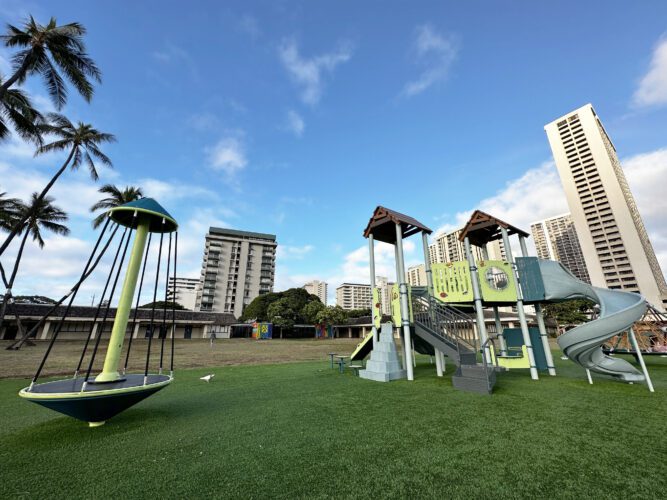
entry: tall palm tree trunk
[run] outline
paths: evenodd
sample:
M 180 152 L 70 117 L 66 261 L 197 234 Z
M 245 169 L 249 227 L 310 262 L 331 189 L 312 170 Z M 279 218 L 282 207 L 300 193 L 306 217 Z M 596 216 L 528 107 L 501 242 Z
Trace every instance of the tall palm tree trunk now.
M 22 240 L 16 259 L 12 273 L 9 280 L 2 304 L 0 307 L 0 331 L 3 325 L 6 312 L 7 305 L 12 296 L 12 289 L 14 281 L 16 277 L 19 266 L 28 236 L 29 236 L 30 232 L 26 226 L 25 230 L 25 234 Z
M 73 157 L 77 147 L 75 144 L 70 152 L 66 160 L 60 168 L 38 196 L 37 201 L 41 201 L 46 195 L 58 179 L 66 169 Z M 27 214 L 19 221 L 14 225 L 10 233 L 0 247 L 0 256 L 2 255 L 14 238 L 19 232 L 29 218 L 29 214 Z

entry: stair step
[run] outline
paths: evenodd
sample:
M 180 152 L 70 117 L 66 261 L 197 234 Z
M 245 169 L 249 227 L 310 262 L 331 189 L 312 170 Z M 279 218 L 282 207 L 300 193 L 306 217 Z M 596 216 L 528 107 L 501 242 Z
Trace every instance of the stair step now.
M 457 368 L 456 375 L 464 377 L 473 378 L 481 378 L 485 379 L 491 378 L 495 378 L 495 370 L 493 366 L 485 367 L 481 363 L 476 365 L 462 365 Z
M 468 392 L 473 392 L 481 394 L 491 394 L 493 385 L 495 381 L 491 383 L 485 379 L 459 376 L 454 375 L 452 378 L 453 387 L 457 389 Z

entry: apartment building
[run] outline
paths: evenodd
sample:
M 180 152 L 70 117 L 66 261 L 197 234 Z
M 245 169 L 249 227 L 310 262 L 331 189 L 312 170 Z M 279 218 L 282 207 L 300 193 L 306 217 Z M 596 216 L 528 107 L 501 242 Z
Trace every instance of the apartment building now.
M 305 284 L 303 288 L 309 293 L 317 296 L 323 304 L 327 305 L 328 283 L 317 280 L 313 280 Z
M 370 308 L 372 299 L 370 285 L 350 283 L 342 283 L 336 290 L 336 304 L 346 310 L 361 309 Z
M 555 260 L 560 262 L 580 280 L 590 283 L 590 279 L 575 227 L 570 214 L 568 213 L 539 221 L 531 224 L 531 230 L 537 251 L 537 256 L 542 259 Z
M 458 239 L 463 228 L 446 233 L 442 233 L 436 236 L 434 242 L 429 247 L 429 256 L 431 264 L 460 261 L 466 260 L 464 244 Z M 488 259 L 493 260 L 505 260 L 505 251 L 501 240 L 497 240 L 487 244 Z M 472 246 L 473 253 L 476 260 L 484 260 L 482 249 L 476 246 Z
M 275 260 L 277 244 L 276 235 L 221 228 L 211 227 L 206 237 L 201 277 L 201 290 L 197 295 L 197 309 L 203 311 L 223 312 L 232 313 L 236 318 L 240 317 L 244 309 L 253 299 L 262 294 L 272 292 L 275 278 Z
M 409 267 L 406 272 L 406 282 L 411 286 L 427 286 L 427 281 L 425 269 L 425 265 L 423 264 L 413 266 Z
M 545 129 L 565 193 L 592 285 L 641 293 L 653 305 L 664 310 L 667 303 L 667 285 L 617 155 L 616 149 L 591 104 L 587 104 L 545 125 Z
M 169 280 L 167 294 L 167 300 L 172 301 L 175 296 L 175 301 L 186 309 L 191 311 L 196 309 L 197 294 L 200 284 L 200 280 L 195 278 L 173 277 L 169 277 Z

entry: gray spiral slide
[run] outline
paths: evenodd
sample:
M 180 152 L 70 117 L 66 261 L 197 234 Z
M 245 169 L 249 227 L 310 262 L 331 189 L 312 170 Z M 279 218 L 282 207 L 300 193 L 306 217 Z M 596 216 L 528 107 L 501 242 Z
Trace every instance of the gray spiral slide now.
M 539 264 L 545 289 L 545 301 L 550 302 L 560 302 L 568 300 L 586 298 L 600 305 L 600 313 L 597 318 L 565 333 L 558 338 L 558 344 L 568 358 L 590 371 L 610 376 L 628 382 L 645 381 L 644 375 L 625 360 L 604 355 L 601 347 L 603 343 L 612 337 L 628 329 L 646 313 L 647 304 L 644 298 L 638 294 L 616 290 L 594 287 L 579 280 L 558 262 L 540 259 Z

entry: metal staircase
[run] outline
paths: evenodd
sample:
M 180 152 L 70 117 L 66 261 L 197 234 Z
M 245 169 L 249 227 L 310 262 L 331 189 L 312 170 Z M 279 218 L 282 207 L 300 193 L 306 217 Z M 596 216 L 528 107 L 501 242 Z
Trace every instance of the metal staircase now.
M 467 315 L 453 307 L 443 304 L 425 291 L 412 290 L 412 305 L 415 335 L 446 355 L 457 365 L 457 369 L 452 378 L 454 387 L 460 390 L 487 394 L 491 393 L 496 380 L 495 369 L 481 356 L 481 363 L 478 362 L 478 354 L 482 350 L 475 334 L 474 321 Z

